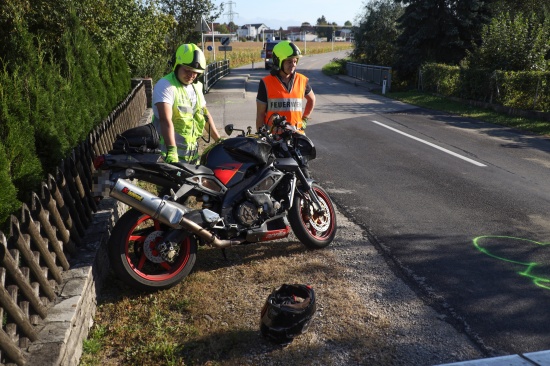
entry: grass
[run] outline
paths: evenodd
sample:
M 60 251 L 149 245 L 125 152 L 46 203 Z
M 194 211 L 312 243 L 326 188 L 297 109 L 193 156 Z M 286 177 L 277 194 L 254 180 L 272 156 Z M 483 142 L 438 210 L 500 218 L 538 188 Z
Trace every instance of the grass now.
M 387 93 L 386 96 L 390 98 L 402 101 L 406 103 L 434 110 L 442 111 L 499 125 L 518 129 L 519 130 L 540 135 L 550 135 L 550 122 L 538 119 L 525 118 L 496 112 L 490 109 L 475 107 L 469 104 L 418 91 L 408 91 L 404 92 L 395 92 Z
M 386 331 L 388 320 L 371 314 L 359 297 L 350 287 L 345 277 L 346 269 L 340 266 L 330 251 L 309 251 L 299 242 L 289 240 L 277 243 L 260 244 L 230 248 L 228 261 L 216 249 L 202 249 L 194 272 L 174 288 L 149 294 L 137 294 L 114 278 L 109 279 L 100 299 L 94 325 L 89 337 L 85 342 L 81 365 L 181 365 L 306 364 L 314 359 L 317 364 L 331 364 L 335 355 L 334 348 L 326 348 L 327 341 L 356 358 L 376 357 L 378 364 L 388 364 L 386 359 L 391 352 L 386 345 L 382 334 Z M 317 297 L 319 301 L 316 318 L 308 332 L 299 337 L 288 347 L 281 348 L 266 341 L 259 334 L 260 309 L 271 290 L 283 283 L 314 283 Z M 342 306 L 342 299 L 346 299 L 346 306 Z
M 213 46 L 212 43 L 205 40 L 205 46 L 212 46 L 215 50 L 215 60 L 218 61 L 222 60 L 226 57 L 230 60 L 230 64 L 232 68 L 254 63 L 260 63 L 264 61 L 259 57 L 263 46 L 263 42 L 233 42 L 229 45 L 232 47 L 232 51 L 225 52 L 217 50 L 221 43 L 215 42 Z M 352 50 L 353 45 L 349 42 L 306 42 L 295 42 L 303 54 L 308 55 L 323 53 L 334 51 Z M 214 61 L 214 52 L 207 51 L 205 55 L 208 63 Z
M 546 136 L 550 135 L 550 121 L 543 120 L 510 115 L 505 113 L 500 113 L 490 109 L 473 106 L 467 103 L 453 100 L 440 96 L 415 90 L 410 91 L 385 93 L 385 96 L 394 99 L 402 101 L 409 104 L 462 116 L 516 129 L 527 132 Z M 327 75 L 345 74 L 345 72 L 343 60 L 334 60 L 323 67 L 323 72 Z
M 333 60 L 331 61 L 322 68 L 323 73 L 327 75 L 332 76 L 340 74 L 345 74 L 345 60 L 339 59 L 337 60 Z

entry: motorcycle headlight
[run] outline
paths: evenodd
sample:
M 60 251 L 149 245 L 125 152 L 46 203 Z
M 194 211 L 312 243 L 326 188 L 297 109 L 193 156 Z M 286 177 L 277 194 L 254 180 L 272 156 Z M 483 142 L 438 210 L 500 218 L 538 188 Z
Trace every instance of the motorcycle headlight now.
M 309 160 L 312 160 L 316 158 L 316 149 L 312 141 L 308 137 L 304 135 L 296 134 L 294 137 L 294 145 L 295 149 L 300 151 L 301 154 Z

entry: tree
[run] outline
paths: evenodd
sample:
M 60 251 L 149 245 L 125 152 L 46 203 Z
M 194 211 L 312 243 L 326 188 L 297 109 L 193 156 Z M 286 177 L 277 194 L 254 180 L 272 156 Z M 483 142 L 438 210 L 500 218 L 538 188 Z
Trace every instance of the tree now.
M 167 34 L 175 23 L 173 18 L 160 12 L 155 0 L 60 0 L 56 1 L 44 0 L 32 0 L 32 6 L 30 0 L 6 0 L 0 3 L 0 51 L 6 64 L 14 65 L 23 64 L 18 60 L 27 56 L 21 54 L 21 29 L 16 28 L 15 19 L 24 19 L 26 30 L 45 46 L 46 58 L 52 57 L 54 61 L 62 61 L 64 57 L 61 40 L 64 33 L 71 30 L 73 26 L 72 21 L 68 14 L 74 13 L 78 14 L 79 26 L 84 28 L 98 48 L 105 44 L 111 46 L 116 45 L 121 48 L 129 65 L 132 76 L 156 76 L 166 63 L 167 56 L 165 39 Z
M 316 28 L 316 32 L 318 36 L 322 38 L 325 37 L 330 40 L 332 39 L 333 32 L 335 28 L 336 24 L 335 23 L 329 24 L 324 15 L 317 19 Z
M 154 0 L 137 1 L 133 0 L 79 0 L 78 10 L 83 24 L 97 44 L 105 42 L 109 44 L 116 44 L 120 46 L 125 56 L 130 68 L 132 76 L 139 77 L 160 77 L 164 72 L 169 58 L 167 49 L 166 36 L 175 24 L 174 18 L 161 12 Z
M 399 57 L 395 66 L 403 78 L 410 78 L 415 75 L 420 65 L 425 62 L 435 62 L 451 64 L 458 64 L 465 56 L 467 50 L 472 48 L 475 44 L 480 42 L 480 36 L 483 25 L 489 22 L 489 9 L 487 3 L 481 0 L 397 0 L 406 6 L 404 13 L 399 20 L 399 26 L 402 31 L 397 39 L 398 53 Z
M 235 33 L 236 31 L 239 27 L 239 26 L 235 24 L 235 23 L 231 21 L 231 22 L 228 23 L 229 34 L 230 33 Z
M 360 62 L 370 64 L 390 66 L 394 65 L 395 53 L 395 42 L 400 33 L 396 25 L 398 19 L 403 13 L 403 7 L 392 0 L 375 0 L 365 5 L 365 12 L 361 19 L 358 27 L 353 30 L 355 45 L 352 57 Z
M 494 18 L 500 14 L 505 14 L 509 13 L 512 17 L 519 13 L 528 14 L 532 12 L 536 12 L 539 14 L 544 14 L 544 12 L 549 10 L 550 5 L 547 1 L 533 0 L 524 0 L 520 1 L 514 0 L 493 0 L 490 5 Z
M 224 23 L 225 24 L 220 24 L 215 27 L 218 32 L 222 34 L 226 34 L 230 33 L 228 25 Z
M 198 23 L 199 25 L 203 17 L 208 24 L 211 24 L 214 20 L 219 18 L 223 12 L 223 4 L 218 8 L 209 0 L 195 1 L 197 0 L 159 0 L 162 10 L 176 20 L 176 24 L 169 39 L 169 51 L 174 52 L 181 43 L 200 43 L 201 39 L 200 31 L 195 30 Z
M 548 67 L 548 63 L 545 57 L 550 50 L 550 44 L 548 40 L 550 36 L 550 18 L 540 23 L 538 14 L 533 13 L 529 16 L 524 16 L 521 12 L 512 17 L 509 13 L 503 13 L 492 20 L 490 24 L 485 26 L 483 30 L 482 44 L 473 50 L 466 59 L 469 66 L 477 68 L 485 68 L 493 70 L 521 71 L 525 70 L 546 71 Z

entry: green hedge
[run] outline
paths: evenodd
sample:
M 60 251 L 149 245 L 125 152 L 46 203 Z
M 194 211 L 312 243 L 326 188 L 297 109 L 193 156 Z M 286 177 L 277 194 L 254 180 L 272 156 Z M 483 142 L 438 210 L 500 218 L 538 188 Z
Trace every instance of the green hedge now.
M 130 92 L 131 80 L 128 66 L 119 48 L 107 45 L 96 46 L 80 26 L 66 31 L 61 41 L 63 59 L 53 60 L 47 49 L 42 48 L 36 38 L 29 34 L 24 34 L 17 49 L 26 54 L 26 62 L 15 65 L 0 61 L 0 103 L 1 107 L 0 122 L 0 184 L 2 192 L 0 200 L 0 224 L 5 223 L 10 214 L 29 199 L 31 191 L 36 191 L 47 173 L 54 173 L 61 160 L 75 147 L 87 137 L 90 131 L 104 119 Z
M 511 71 L 507 72 L 497 72 L 496 76 L 499 82 L 497 82 L 500 88 L 497 100 L 503 105 L 522 109 L 542 111 L 546 112 L 550 111 L 550 72 L 530 71 L 522 71 L 516 72 Z
M 480 69 L 473 69 L 432 63 L 423 65 L 420 72 L 421 78 L 420 88 L 425 91 L 467 99 L 499 104 L 503 106 L 520 109 L 550 112 L 550 72 L 530 71 L 495 71 Z
M 460 85 L 459 81 L 460 77 L 460 68 L 442 64 L 426 64 L 421 68 L 420 89 L 433 92 L 447 96 L 455 95 L 459 91 Z

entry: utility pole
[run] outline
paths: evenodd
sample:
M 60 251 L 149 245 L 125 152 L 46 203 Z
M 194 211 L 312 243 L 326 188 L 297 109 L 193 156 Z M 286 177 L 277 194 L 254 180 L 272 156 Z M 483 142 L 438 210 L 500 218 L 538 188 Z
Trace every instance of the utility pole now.
M 231 1 L 229 1 L 223 4 L 227 4 L 229 7 L 228 12 L 223 15 L 227 16 L 229 18 L 229 22 L 230 24 L 233 23 L 234 16 L 238 15 L 238 13 L 234 12 L 233 9 L 233 5 L 237 6 L 236 5 L 236 3 L 230 0 Z M 232 33 L 232 29 L 230 28 L 229 30 L 231 34 Z

